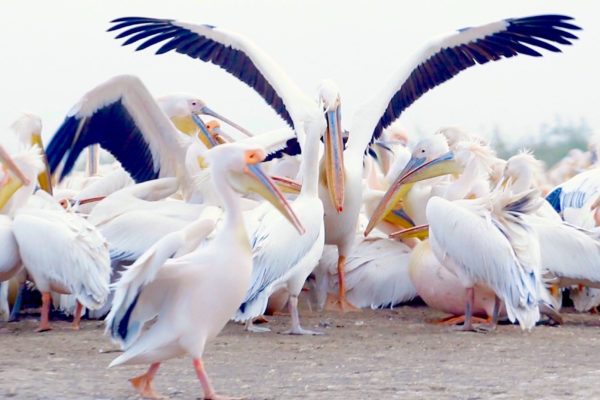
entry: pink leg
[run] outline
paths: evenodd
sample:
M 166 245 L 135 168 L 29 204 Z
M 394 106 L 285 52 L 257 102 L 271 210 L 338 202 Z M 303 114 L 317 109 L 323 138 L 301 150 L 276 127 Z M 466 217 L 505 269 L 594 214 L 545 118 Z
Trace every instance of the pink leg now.
M 73 330 L 79 330 L 80 328 L 80 323 L 83 305 L 78 301 L 76 301 L 76 309 L 74 315 L 72 327 Z
M 204 369 L 202 361 L 199 357 L 198 359 L 193 359 L 193 364 L 198 378 L 202 386 L 204 393 L 204 397 L 206 400 L 210 399 L 214 399 L 215 393 L 214 389 L 212 386 Z
M 52 329 L 49 323 L 49 316 L 51 301 L 51 296 L 49 292 L 43 292 L 42 295 L 42 305 L 40 321 L 40 325 L 36 331 L 41 332 L 48 331 Z
M 134 388 L 139 392 L 141 396 L 145 398 L 155 399 L 159 399 L 162 397 L 156 393 L 152 385 L 154 377 L 161 363 L 153 363 L 145 374 L 136 377 L 129 380 Z
M 361 309 L 353 305 L 346 299 L 345 276 L 345 267 L 346 257 L 341 255 L 338 258 L 338 262 L 337 264 L 339 288 L 338 293 L 338 299 L 336 300 L 330 299 L 326 305 L 326 309 L 330 310 L 337 309 L 342 313 L 351 312 L 360 312 Z
M 204 369 L 202 361 L 199 357 L 193 360 L 193 364 L 198 378 L 202 386 L 204 393 L 204 400 L 235 400 L 241 398 L 234 398 L 225 396 L 217 395 L 214 390 Z
M 466 290 L 466 301 L 464 319 L 464 323 L 460 330 L 465 331 L 474 331 L 472 323 L 472 312 L 474 301 L 474 289 L 475 288 L 471 287 Z

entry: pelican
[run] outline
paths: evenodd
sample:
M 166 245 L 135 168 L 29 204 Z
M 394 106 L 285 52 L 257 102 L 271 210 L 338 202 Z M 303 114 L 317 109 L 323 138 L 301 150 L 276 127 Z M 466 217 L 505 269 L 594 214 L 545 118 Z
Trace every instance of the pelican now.
M 411 249 L 404 244 L 384 238 L 365 238 L 357 234 L 355 244 L 346 264 L 347 292 L 348 300 L 357 307 L 374 309 L 383 308 L 392 308 L 396 305 L 409 301 L 417 296 L 417 292 L 410 279 L 408 267 Z M 318 266 L 315 270 L 315 275 L 317 287 L 317 301 L 320 307 L 324 307 L 326 296 L 330 293 L 338 293 L 337 268 L 337 250 L 332 246 L 326 246 Z
M 398 201 L 391 194 L 400 189 L 401 183 L 406 180 L 407 172 L 415 165 L 421 165 L 416 169 L 427 170 L 443 169 L 444 163 L 453 162 L 461 166 L 454 171 L 465 171 L 451 183 L 444 177 L 409 184 L 410 190 L 403 201 L 403 208 L 421 224 L 427 224 L 426 207 L 429 199 L 436 194 L 448 199 L 455 200 L 472 196 L 481 197 L 490 194 L 487 181 L 491 167 L 497 160 L 493 152 L 479 141 L 467 135 L 449 135 L 445 134 L 437 134 L 422 140 L 416 145 L 411 158 L 389 190 L 382 198 L 387 198 L 392 203 Z M 424 241 L 416 246 L 410 256 L 408 267 L 410 278 L 420 296 L 428 306 L 460 317 L 446 318 L 438 322 L 449 324 L 459 323 L 465 319 L 461 315 L 467 298 L 464 294 L 461 281 L 436 258 L 428 241 Z M 486 316 L 492 318 L 495 305 L 495 293 L 484 285 L 478 284 L 473 289 L 472 316 Z M 382 209 L 379 205 L 371 214 L 371 220 L 368 226 L 373 227 Z M 453 153 L 449 152 L 448 135 L 453 145 Z M 389 236 L 397 238 L 397 233 Z M 420 230 L 419 225 L 414 231 Z
M 17 134 L 22 148 L 28 148 L 33 145 L 38 146 L 41 150 L 42 156 L 45 166 L 44 170 L 39 175 L 37 179 L 39 187 L 49 193 L 52 194 L 51 176 L 41 136 L 42 128 L 42 122 L 39 116 L 31 114 L 24 114 L 11 125 L 12 130 Z
M 234 189 L 255 191 L 272 203 L 300 233 L 304 230 L 289 205 L 270 179 L 257 166 L 267 155 L 262 148 L 246 144 L 223 144 L 210 150 L 208 154 L 212 178 L 215 182 L 216 189 L 225 206 L 224 222 L 217 235 L 211 242 L 182 257 L 166 260 L 170 255 L 168 251 L 156 257 L 149 253 L 144 255 L 125 272 L 116 286 L 115 301 L 106 322 L 108 331 L 115 340 L 123 345 L 125 352 L 110 363 L 110 367 L 125 364 L 147 363 L 152 364 L 146 373 L 130 380 L 132 384 L 143 396 L 154 398 L 158 397 L 152 386 L 152 382 L 161 362 L 185 354 L 190 355 L 206 399 L 219 399 L 206 374 L 201 357 L 207 340 L 214 338 L 221 330 L 239 305 L 248 289 L 252 268 L 252 253 L 244 223 L 241 205 Z M 142 330 L 143 324 L 157 317 L 157 321 L 147 330 Z
M 572 224 L 580 227 L 589 229 L 595 227 L 597 224 L 596 214 L 600 208 L 600 166 L 596 166 L 589 170 L 581 173 L 573 177 L 555 188 L 547 195 L 546 199 L 561 216 L 566 221 Z
M 382 131 L 400 117 L 401 113 L 428 90 L 448 80 L 468 67 L 518 55 L 541 56 L 536 47 L 555 52 L 561 51 L 553 43 L 569 45 L 576 36 L 568 31 L 581 29 L 568 21 L 573 18 L 557 15 L 539 15 L 528 17 L 502 20 L 473 28 L 467 28 L 438 37 L 429 43 L 410 60 L 406 68 L 398 71 L 380 93 L 357 111 L 345 151 L 342 142 L 340 111 L 341 104 L 328 112 L 326 118 L 329 125 L 325 138 L 324 173 L 320 190 L 325 212 L 325 243 L 338 246 L 339 306 L 343 311 L 355 308 L 345 300 L 344 265 L 354 241 L 354 235 L 362 202 L 363 156 L 369 144 L 380 136 Z M 137 51 L 160 43 L 157 54 L 175 51 L 219 66 L 253 88 L 298 134 L 323 118 L 313 105 L 263 51 L 247 39 L 237 34 L 209 25 L 197 25 L 170 20 L 141 17 L 127 17 L 114 20 L 110 31 L 123 30 L 116 38 L 128 38 L 124 45 L 140 42 Z M 331 97 L 340 97 L 332 82 L 326 81 L 322 85 Z M 291 142 L 287 154 L 297 154 L 298 142 Z
M 235 317 L 236 321 L 245 321 L 247 330 L 258 332 L 268 330 L 267 328 L 253 326 L 252 319 L 263 314 L 267 307 L 269 297 L 278 290 L 286 289 L 289 294 L 288 304 L 291 317 L 291 328 L 284 333 L 295 334 L 320 334 L 314 331 L 303 328 L 300 323 L 297 306 L 299 295 L 307 278 L 316 266 L 323 251 L 324 241 L 323 205 L 318 196 L 319 166 L 319 140 L 322 134 L 316 129 L 308 129 L 305 137 L 299 137 L 303 154 L 300 169 L 303 181 L 299 196 L 292 202 L 292 209 L 302 220 L 307 232 L 301 236 L 289 227 L 288 223 L 273 210 L 263 215 L 258 224 L 250 232 L 253 254 L 253 269 L 251 286 Z M 321 92 L 320 94 L 326 113 L 336 109 L 339 103 L 337 97 Z
M 22 265 L 18 247 L 12 228 L 12 220 L 8 215 L 0 214 L 0 246 L 3 250 L 0 259 L 0 314 L 5 315 L 5 319 L 9 317 L 8 297 L 8 285 L 6 281 L 10 279 L 22 269 Z M 14 162 L 8 152 L 0 144 L 0 190 L 6 186 L 12 184 L 18 184 L 29 185 L 29 180 Z M 0 203 L 6 200 L 0 199 Z
M 524 216 L 525 221 L 533 228 L 539 238 L 543 271 L 547 274 L 547 278 L 558 287 L 566 287 L 572 285 L 585 285 L 600 289 L 600 231 L 590 231 L 573 225 L 561 220 L 547 203 L 543 202 L 550 209 L 542 213 L 538 213 Z M 511 182 L 515 193 L 527 192 L 534 185 L 533 178 L 537 167 L 537 161 L 529 154 L 519 154 L 508 159 L 503 180 Z
M 32 197 L 35 179 L 44 167 L 38 146 L 34 146 L 13 157 L 15 162 L 27 177 L 29 184 L 18 183 L 13 185 L 9 184 L 0 191 L 1 209 L 8 199 L 5 192 L 14 192 L 12 201 L 19 200 L 11 209 L 13 235 L 18 245 L 20 257 L 27 271 L 42 294 L 42 313 L 38 332 L 49 330 L 50 291 L 76 295 L 79 304 L 73 322 L 74 329 L 78 329 L 82 306 L 92 309 L 100 307 L 107 299 L 110 270 L 107 244 L 97 230 L 83 219 L 64 210 L 50 195 L 43 191 L 39 191 Z
M 49 144 L 47 151 L 51 171 L 61 179 L 70 172 L 81 151 L 85 148 L 96 143 L 114 155 L 137 183 L 160 177 L 178 176 L 183 170 L 182 164 L 188 146 L 191 141 L 188 135 L 195 132 L 191 126 L 195 125 L 200 132 L 199 137 L 208 147 L 217 144 L 198 115 L 202 114 L 211 115 L 241 129 L 238 125 L 210 109 L 202 100 L 186 95 L 168 96 L 157 103 L 138 77 L 123 75 L 112 78 L 88 92 L 69 112 Z

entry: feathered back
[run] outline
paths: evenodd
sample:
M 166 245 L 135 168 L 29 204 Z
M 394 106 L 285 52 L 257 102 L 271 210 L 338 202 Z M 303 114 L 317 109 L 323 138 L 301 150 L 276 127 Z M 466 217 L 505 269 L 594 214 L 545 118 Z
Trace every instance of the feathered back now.
M 481 142 L 478 138 L 472 138 L 455 143 L 454 149 L 453 149 L 457 158 L 463 158 L 466 165 L 467 160 L 473 157 L 477 161 L 479 165 L 487 171 L 491 171 L 494 165 L 500 161 L 496 155 L 495 151 L 491 147 L 486 144 Z

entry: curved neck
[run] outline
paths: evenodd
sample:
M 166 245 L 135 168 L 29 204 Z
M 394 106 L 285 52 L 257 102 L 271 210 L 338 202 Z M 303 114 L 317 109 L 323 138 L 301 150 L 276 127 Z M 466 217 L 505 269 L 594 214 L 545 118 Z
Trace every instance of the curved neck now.
M 217 237 L 220 238 L 235 238 L 241 244 L 249 247 L 249 242 L 244 223 L 242 208 L 240 202 L 239 195 L 234 191 L 226 180 L 226 172 L 217 168 L 213 168 L 213 183 L 217 194 L 221 199 L 225 210 L 222 228 Z M 218 176 L 219 180 L 216 179 Z
M 444 196 L 447 200 L 454 200 L 463 199 L 469 195 L 475 183 L 482 175 L 485 171 L 483 167 L 479 162 L 475 156 L 471 156 L 463 172 L 456 181 L 449 185 Z
M 300 167 L 302 174 L 302 182 L 301 195 L 318 197 L 319 167 L 319 140 L 321 132 L 308 132 L 302 145 L 302 158 Z
M 531 170 L 528 169 L 520 174 L 519 174 L 512 185 L 512 189 L 514 193 L 521 193 L 526 191 L 533 186 L 533 174 Z

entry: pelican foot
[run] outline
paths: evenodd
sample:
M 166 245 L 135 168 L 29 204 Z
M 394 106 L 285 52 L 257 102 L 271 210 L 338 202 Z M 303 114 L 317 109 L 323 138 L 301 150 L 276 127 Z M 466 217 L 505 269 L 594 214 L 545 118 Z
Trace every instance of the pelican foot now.
M 470 332 L 487 334 L 495 330 L 496 329 L 496 325 L 488 324 L 476 324 L 478 325 L 462 326 L 454 326 L 453 329 L 454 330 L 458 332 Z
M 270 332 L 271 330 L 270 328 L 266 327 L 262 327 L 254 325 L 252 325 L 247 327 L 246 326 L 246 331 L 254 333 L 263 333 Z
M 269 320 L 263 315 L 256 317 L 253 321 L 254 324 L 262 324 L 269 323 Z
M 40 324 L 40 326 L 34 331 L 39 333 L 48 331 L 52 330 L 52 327 L 48 324 Z
M 132 385 L 138 392 L 143 398 L 152 399 L 166 399 L 157 393 L 153 388 L 151 380 L 148 379 L 147 374 L 145 374 L 129 379 L 129 380 Z
M 362 310 L 349 302 L 344 298 L 340 299 L 328 294 L 327 301 L 325 307 L 326 311 L 338 311 L 342 313 L 351 312 L 362 312 Z
M 432 324 L 445 325 L 449 326 L 453 325 L 457 325 L 464 324 L 465 320 L 465 315 L 459 316 L 451 316 L 444 318 L 436 320 L 431 321 Z M 477 317 L 472 317 L 472 321 L 476 323 L 480 323 L 482 324 L 491 322 L 491 319 L 489 318 L 486 319 Z
M 320 335 L 324 335 L 324 332 L 316 331 L 305 329 L 301 327 L 296 327 L 298 328 L 293 328 L 289 330 L 280 333 L 280 334 L 289 335 L 314 335 L 312 336 Z

